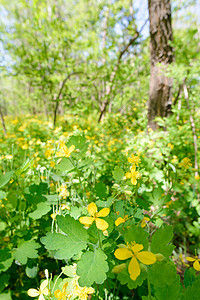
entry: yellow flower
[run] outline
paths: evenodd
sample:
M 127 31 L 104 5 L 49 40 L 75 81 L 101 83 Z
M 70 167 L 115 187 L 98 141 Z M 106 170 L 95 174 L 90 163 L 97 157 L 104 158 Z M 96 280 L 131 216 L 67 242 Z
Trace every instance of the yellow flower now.
M 127 214 L 125 217 L 124 215 L 124 218 L 121 217 L 117 218 L 116 222 L 115 220 L 115 225 L 118 226 L 123 223 L 125 223 L 125 222 L 128 218 Z
M 66 300 L 69 294 L 70 293 L 66 292 L 66 289 L 68 285 L 68 283 L 65 283 L 63 286 L 62 291 L 58 289 L 54 292 L 55 297 L 59 300 Z
M 59 196 L 64 199 L 66 199 L 69 195 L 69 191 L 67 189 L 67 185 L 64 183 L 62 183 L 62 184 L 58 189 L 57 191 L 59 192 Z
M 183 259 L 182 252 L 179 256 L 183 265 L 187 267 L 189 267 L 189 264 L 186 264 Z
M 139 179 L 141 175 L 140 174 L 137 170 L 136 172 L 136 167 L 134 164 L 131 168 L 131 172 L 127 172 L 125 175 L 127 179 L 130 178 L 131 178 L 131 183 L 134 185 L 138 184 L 137 183 L 137 179 Z
M 135 165 L 138 166 L 138 165 L 141 161 L 139 156 L 134 156 L 136 155 L 132 154 L 131 157 L 128 157 L 128 161 L 131 163 L 137 164 Z
M 136 280 L 138 276 L 139 276 L 141 271 L 140 266 L 137 260 L 137 259 L 141 262 L 146 265 L 150 265 L 156 262 L 156 257 L 153 253 L 148 251 L 144 251 L 140 252 L 143 248 L 143 246 L 144 245 L 133 242 L 131 244 L 123 245 L 125 247 L 118 248 L 114 253 L 115 257 L 120 260 L 124 260 L 130 258 L 131 258 L 131 260 L 128 267 L 128 271 L 132 280 Z
M 185 157 L 179 165 L 180 166 L 185 167 L 183 168 L 188 169 L 190 165 L 191 166 L 192 166 L 191 161 L 189 158 Z
M 62 141 L 60 144 L 60 149 L 61 151 L 56 152 L 56 156 L 59 157 L 70 157 L 71 153 L 74 151 L 75 147 L 76 146 L 72 145 L 68 148 Z
M 38 300 L 45 300 L 44 295 L 47 296 L 48 294 L 48 290 L 47 286 L 48 284 L 48 280 L 44 280 L 41 284 L 39 289 L 29 289 L 28 292 L 27 292 L 30 297 L 35 297 L 39 296 Z
M 73 291 L 73 295 L 78 296 L 76 297 L 80 297 L 78 299 L 82 300 L 86 300 L 88 299 L 88 295 L 94 293 L 94 289 L 91 287 L 89 287 L 89 288 L 85 286 L 86 287 L 80 287 L 78 281 L 78 280 L 80 277 L 76 275 L 74 279 L 73 280 L 73 286 L 75 287 Z
M 88 211 L 91 216 L 92 217 L 80 217 L 79 220 L 80 223 L 83 224 L 88 227 L 95 221 L 96 225 L 97 228 L 103 231 L 105 231 L 108 227 L 109 226 L 107 222 L 104 220 L 100 219 L 100 217 L 105 217 L 109 214 L 110 210 L 109 208 L 104 208 L 97 212 L 97 207 L 95 203 L 93 202 L 88 205 Z
M 193 262 L 193 268 L 198 271 L 200 271 L 200 262 L 199 264 L 200 260 L 197 255 L 196 257 L 195 255 L 195 258 L 190 257 L 186 257 L 186 258 L 189 262 Z
M 11 155 L 5 155 L 5 157 L 8 161 L 9 160 L 13 159 L 13 156 Z
M 144 228 L 147 224 L 149 220 L 150 222 L 150 218 L 146 217 L 145 216 L 141 222 L 141 227 Z

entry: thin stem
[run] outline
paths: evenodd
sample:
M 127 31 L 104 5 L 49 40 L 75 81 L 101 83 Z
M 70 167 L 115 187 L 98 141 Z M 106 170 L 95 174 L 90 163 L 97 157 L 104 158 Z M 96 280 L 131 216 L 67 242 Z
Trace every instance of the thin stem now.
M 100 249 L 102 249 L 102 243 L 101 242 L 99 230 L 97 229 L 98 234 L 98 238 Z
M 151 289 L 149 277 L 149 272 L 147 278 L 148 288 L 148 292 L 149 300 L 153 299 L 151 297 Z

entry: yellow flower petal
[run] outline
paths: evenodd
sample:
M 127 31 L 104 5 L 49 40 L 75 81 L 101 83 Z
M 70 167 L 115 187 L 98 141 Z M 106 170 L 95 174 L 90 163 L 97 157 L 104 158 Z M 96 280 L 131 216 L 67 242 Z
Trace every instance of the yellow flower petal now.
M 187 260 L 191 262 L 195 261 L 195 259 L 191 257 L 186 257 L 186 261 Z
M 66 155 L 62 152 L 60 151 L 59 151 L 57 152 L 56 153 L 56 157 L 62 157 Z
M 48 284 L 48 280 L 47 279 L 45 280 L 41 283 L 40 288 L 41 292 L 43 293 L 44 288 L 45 289 Z
M 56 298 L 59 298 L 62 294 L 60 290 L 59 289 L 55 291 L 54 294 Z
M 143 251 L 136 254 L 137 259 L 139 259 L 143 264 L 148 265 L 152 264 L 156 262 L 156 256 L 151 252 L 147 251 Z
M 136 244 L 132 246 L 131 245 L 131 250 L 135 253 L 139 252 L 140 251 L 144 248 L 142 244 Z
M 40 294 L 39 298 L 37 299 L 40 300 L 45 300 L 44 296 L 42 295 L 44 294 Z
M 100 210 L 96 215 L 96 217 L 105 217 L 109 214 L 110 210 L 109 208 L 104 208 Z
M 71 145 L 68 150 L 70 153 L 71 154 L 75 149 L 75 145 Z
M 121 217 L 120 217 L 115 221 L 115 225 L 118 226 L 126 221 Z
M 198 260 L 195 260 L 195 261 L 193 265 L 194 269 L 198 271 L 200 271 L 200 264 Z
M 96 219 L 95 220 L 97 228 L 103 231 L 105 231 L 108 227 L 109 226 L 107 222 L 105 220 L 98 218 Z
M 93 202 L 89 204 L 88 207 L 88 211 L 93 217 L 97 211 L 97 207 L 95 203 Z
M 39 295 L 39 291 L 35 289 L 29 289 L 28 292 L 27 292 L 30 297 L 35 297 Z
M 80 217 L 79 220 L 80 223 L 83 224 L 87 226 L 87 225 L 91 225 L 93 223 L 94 219 L 95 218 L 89 217 Z
M 132 251 L 131 251 L 126 248 L 117 248 L 119 249 L 115 250 L 114 254 L 116 258 L 120 260 L 124 260 L 129 258 L 133 256 L 133 255 Z
M 137 180 L 133 177 L 131 178 L 131 182 L 134 186 L 135 185 L 137 184 Z
M 138 262 L 136 258 L 134 257 L 133 257 L 130 262 L 128 267 L 128 271 L 130 275 L 130 277 L 132 280 L 136 280 L 137 278 L 140 274 L 140 267 Z
M 48 288 L 46 287 L 43 291 L 42 289 L 42 293 L 47 296 L 49 292 Z
M 125 175 L 125 177 L 128 178 L 126 179 L 131 178 L 131 173 L 129 172 L 128 171 Z

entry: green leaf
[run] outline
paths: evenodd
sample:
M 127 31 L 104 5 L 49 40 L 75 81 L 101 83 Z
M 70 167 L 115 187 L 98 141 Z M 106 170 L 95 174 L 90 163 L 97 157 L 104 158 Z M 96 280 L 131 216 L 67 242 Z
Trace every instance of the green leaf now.
M 98 182 L 95 186 L 96 195 L 100 198 L 101 198 L 101 199 L 106 197 L 107 193 L 106 189 L 106 185 L 102 182 Z
M 58 194 L 53 194 L 55 195 L 44 195 L 44 196 L 47 200 L 49 204 L 57 204 L 58 199 L 58 197 L 59 199 Z
M 187 289 L 188 286 L 191 286 L 196 279 L 196 272 L 194 268 L 188 268 L 185 270 L 184 277 L 184 285 Z
M 134 282 L 130 277 L 130 274 L 128 272 L 128 264 L 125 269 L 121 272 L 118 274 L 117 278 L 120 282 L 123 285 L 127 284 L 127 285 L 129 289 L 134 289 L 138 287 L 136 286 L 141 286 L 146 278 L 147 278 L 147 273 L 142 270 L 140 274 Z
M 9 182 L 11 178 L 14 173 L 14 171 L 10 171 L 4 175 L 0 177 L 0 188 L 1 188 Z
M 164 261 L 162 262 L 158 262 L 156 263 L 150 268 L 149 273 L 150 282 L 154 285 L 155 293 L 157 299 L 162 300 L 176 300 L 180 294 L 181 293 L 180 276 L 176 273 L 176 269 L 174 265 L 173 264 L 169 262 Z
M 68 143 L 68 147 L 72 145 L 76 146 L 75 147 L 75 149 L 84 150 L 85 150 L 85 148 L 86 138 L 83 136 L 71 136 L 69 141 Z
M 62 271 L 65 275 L 70 277 L 74 277 L 74 275 L 76 272 L 76 267 L 71 265 L 72 266 L 68 266 L 62 267 Z
M 151 250 L 154 253 L 160 253 L 164 255 L 165 257 L 169 257 L 174 249 L 175 247 L 174 245 L 170 244 L 171 239 L 172 241 L 173 235 L 173 230 L 172 226 L 168 226 L 166 225 L 163 227 L 158 229 L 152 237 Z
M 33 240 L 29 241 L 25 241 L 21 243 L 18 247 L 19 248 L 14 249 L 14 258 L 22 264 L 26 264 L 28 258 L 37 258 L 38 256 L 37 250 L 36 249 L 40 248 L 40 245 Z
M 56 219 L 57 219 L 59 228 L 67 235 L 64 235 L 60 233 L 47 233 L 46 237 L 41 237 L 41 241 L 45 246 L 46 249 L 51 250 L 56 250 L 55 255 L 56 258 L 61 259 L 67 259 L 71 258 L 76 254 L 83 250 L 87 248 L 88 237 L 87 230 L 83 228 L 83 227 L 79 222 L 79 221 L 74 220 L 71 216 L 67 215 L 65 217 L 63 216 L 57 216 Z
M 15 171 L 16 176 L 17 175 L 20 175 L 22 173 L 30 166 L 30 162 L 29 157 L 22 165 L 19 169 Z
M 77 264 L 77 275 L 80 276 L 79 282 L 80 286 L 90 286 L 95 282 L 98 284 L 102 284 L 106 279 L 106 273 L 109 270 L 107 260 L 106 262 L 107 257 L 101 249 L 97 249 L 97 250 L 93 252 L 91 251 L 87 252 L 82 255 L 81 259 Z
M 7 199 L 5 203 L 6 207 L 10 209 L 16 209 L 18 202 L 17 191 L 10 191 L 7 195 Z
M 0 262 L 6 261 L 7 259 L 11 258 L 12 254 L 9 249 L 5 249 L 7 248 L 3 249 L 0 249 Z
M 167 285 L 165 284 L 171 285 L 176 280 L 177 276 L 180 279 L 176 272 L 175 266 L 170 262 L 164 261 L 160 262 L 158 262 L 152 265 L 152 266 L 149 271 L 150 281 L 154 286 L 158 286 L 159 287 Z
M 70 160 L 70 159 L 65 157 L 63 158 L 62 158 L 61 162 L 55 166 L 56 168 L 57 169 L 63 172 L 69 171 L 73 169 L 74 167 L 74 166 Z
M 37 272 L 38 270 L 37 266 L 34 266 L 31 268 L 27 266 L 25 270 L 26 274 L 29 278 L 35 278 L 37 276 Z
M 142 296 L 142 300 L 158 300 L 154 297 L 152 295 L 150 299 L 150 296 Z
M 6 192 L 0 190 L 0 200 L 5 199 L 7 194 Z
M 193 283 L 191 286 L 187 287 L 187 288 L 181 299 L 182 300 L 199 300 L 200 292 L 200 279 L 199 279 L 194 282 Z
M 42 202 L 38 204 L 37 207 L 37 208 L 34 212 L 30 213 L 29 212 L 29 217 L 35 220 L 40 218 L 44 215 L 45 215 L 51 210 L 51 206 L 47 203 L 46 202 Z
M 142 228 L 135 225 L 131 225 L 130 229 L 127 229 L 127 230 L 124 236 L 126 242 L 131 243 L 131 242 L 135 242 L 144 246 L 144 250 L 147 250 L 148 248 L 148 232 L 147 232 Z
M 10 292 L 8 293 L 0 294 L 0 300 L 12 300 Z
M 3 291 L 6 286 L 8 286 L 9 282 L 10 275 L 6 274 L 1 274 L 0 277 L 0 293 Z
M 113 174 L 113 178 L 114 178 L 116 182 L 118 182 L 122 181 L 123 177 L 124 177 L 124 173 L 123 169 L 119 168 L 121 167 L 116 166 L 113 171 L 112 174 Z

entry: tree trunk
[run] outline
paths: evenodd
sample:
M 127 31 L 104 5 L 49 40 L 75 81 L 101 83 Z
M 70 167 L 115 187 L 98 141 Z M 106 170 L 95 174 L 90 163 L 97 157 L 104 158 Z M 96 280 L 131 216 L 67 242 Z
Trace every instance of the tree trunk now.
M 150 88 L 149 92 L 148 115 L 148 126 L 155 130 L 158 126 L 154 120 L 157 117 L 166 117 L 171 114 L 172 98 L 172 79 L 165 76 L 166 69 L 169 64 L 173 62 L 174 57 L 172 48 L 169 44 L 169 41 L 172 41 L 171 11 L 171 0 L 148 0 L 149 15 L 150 25 L 150 44 L 151 66 Z
M 1 107 L 0 105 L 0 115 L 3 129 L 5 137 L 7 133 L 6 128 L 6 127 L 3 114 Z

